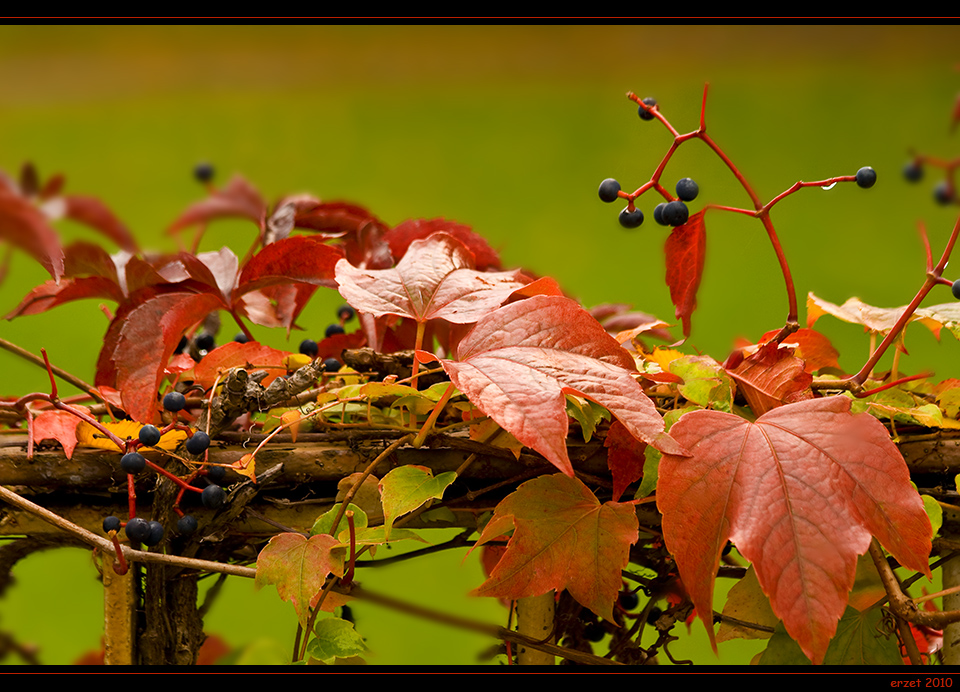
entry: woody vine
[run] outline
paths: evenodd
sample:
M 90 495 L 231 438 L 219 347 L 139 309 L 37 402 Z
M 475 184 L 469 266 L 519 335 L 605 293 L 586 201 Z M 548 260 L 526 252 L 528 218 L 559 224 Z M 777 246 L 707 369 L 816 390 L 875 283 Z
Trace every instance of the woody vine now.
M 146 565 L 146 585 L 132 606 L 145 613 L 124 662 L 194 663 L 205 635 L 196 605 L 196 574 L 211 572 L 254 578 L 293 606 L 298 634 L 292 662 L 360 657 L 366 646 L 348 618 L 350 599 L 365 598 L 404 607 L 389 597 L 364 591 L 361 574 L 384 545 L 425 539 L 417 528 L 437 523 L 464 529 L 454 544 L 480 551 L 488 576 L 474 594 L 525 604 L 546 603 L 546 635 L 512 631 L 514 610 L 501 626 L 420 612 L 498 638 L 506 662 L 530 651 L 581 663 L 648 663 L 671 654 L 679 623 L 699 617 L 716 649 L 716 635 L 770 638 L 760 663 L 930 663 L 938 660 L 938 633 L 960 614 L 929 608 L 934 596 L 911 594 L 910 586 L 949 559 L 936 536 L 947 496 L 918 492 L 898 445 L 916 430 L 948 439 L 957 426 L 957 381 L 874 370 L 912 321 L 959 334 L 960 314 L 954 303 L 920 307 L 931 292 L 956 285 L 943 274 L 960 230 L 959 218 L 937 259 L 923 232 L 927 263 L 907 306 L 887 311 L 850 301 L 838 306 L 809 294 L 807 326 L 801 328 L 796 288 L 773 222 L 777 203 L 808 188 L 876 184 L 872 168 L 794 185 L 765 203 L 707 130 L 707 95 L 704 89 L 698 130 L 680 134 L 653 99 L 627 94 L 641 121 L 666 127 L 674 141 L 647 182 L 628 193 L 612 178 L 599 185 L 601 201 L 626 201 L 619 223 L 630 229 L 643 224 L 642 199 L 660 196 L 652 218 L 670 229 L 666 241 L 666 280 L 684 338 L 677 342 L 660 319 L 619 307 L 583 308 L 554 281 L 503 268 L 496 252 L 468 226 L 442 219 L 408 221 L 391 227 L 362 206 L 299 195 L 268 205 L 254 186 L 238 175 L 219 188 L 208 165 L 195 171 L 209 193 L 171 223 L 182 249 L 170 255 L 151 255 L 100 200 L 65 193 L 62 175 L 43 182 L 30 164 L 16 180 L 0 178 L 0 237 L 40 261 L 51 275 L 5 317 L 19 319 L 90 297 L 115 302 L 92 384 L 2 339 L 0 345 L 49 372 L 50 389 L 0 401 L 0 423 L 15 443 L 4 447 L 0 496 L 19 510 L 39 517 L 100 552 L 104 569 L 121 576 Z M 707 219 L 718 212 L 757 218 L 775 251 L 787 297 L 786 321 L 721 360 L 684 353 L 706 256 Z M 42 486 L 11 480 L 18 460 L 74 456 L 104 460 L 89 482 L 111 488 L 124 511 L 104 516 L 94 532 L 45 507 Z M 701 193 L 693 178 L 682 178 L 673 192 L 662 182 L 676 149 L 697 140 L 724 163 L 752 201 L 746 209 L 711 203 L 689 213 Z M 316 290 L 337 290 L 345 302 L 322 340 L 305 339 L 295 354 L 254 342 L 248 323 L 291 330 Z M 857 322 L 881 338 L 857 374 L 841 373 L 834 348 L 813 326 L 824 315 Z M 288 493 L 308 483 L 336 484 L 338 498 L 313 514 L 271 518 L 258 503 L 267 492 Z M 769 601 L 771 620 L 748 623 L 713 609 L 716 576 L 735 576 L 749 599 Z M 197 252 L 207 225 L 225 217 L 247 219 L 256 231 L 246 252 Z M 89 240 L 63 247 L 50 223 L 62 215 L 85 224 L 122 248 L 114 256 Z M 352 462 L 321 479 L 308 449 L 309 444 L 341 446 Z M 943 167 L 938 200 L 955 203 L 952 163 L 916 155 L 905 172 Z M 861 661 L 842 659 L 850 629 L 872 640 Z M 161 620 L 161 603 L 175 603 L 180 626 L 172 636 Z M 217 347 L 221 313 L 237 325 L 236 339 Z M 58 379 L 80 388 L 81 397 L 60 397 Z M 645 628 L 656 640 L 642 645 Z

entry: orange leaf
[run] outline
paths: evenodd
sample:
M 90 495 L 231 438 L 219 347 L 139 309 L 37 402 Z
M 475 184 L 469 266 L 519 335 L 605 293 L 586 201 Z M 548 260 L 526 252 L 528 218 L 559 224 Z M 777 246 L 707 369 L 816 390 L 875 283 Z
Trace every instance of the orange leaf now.
M 703 410 L 686 413 L 670 429 L 671 435 L 694 455 L 690 459 L 664 454 L 659 465 L 657 504 L 663 515 L 664 542 L 676 559 L 680 575 L 712 639 L 712 592 L 721 553 L 728 539 L 733 541 L 742 555 L 753 563 L 762 589 L 769 597 L 774 612 L 811 661 L 821 662 L 847 604 L 855 579 L 857 556 L 866 553 L 873 535 L 905 567 L 930 575 L 931 526 L 917 492 L 911 485 L 907 467 L 883 425 L 869 414 L 851 415 L 849 397 L 833 396 L 781 406 L 751 422 L 729 413 Z
M 492 571 L 489 579 L 474 591 L 474 595 L 514 599 L 541 595 L 553 590 L 567 590 L 580 604 L 612 622 L 612 609 L 622 582 L 620 573 L 628 561 L 630 547 L 638 538 L 638 522 L 633 504 L 609 502 L 602 504 L 580 480 L 555 473 L 526 482 L 499 504 L 477 543 L 482 544 L 515 529 L 504 554 Z

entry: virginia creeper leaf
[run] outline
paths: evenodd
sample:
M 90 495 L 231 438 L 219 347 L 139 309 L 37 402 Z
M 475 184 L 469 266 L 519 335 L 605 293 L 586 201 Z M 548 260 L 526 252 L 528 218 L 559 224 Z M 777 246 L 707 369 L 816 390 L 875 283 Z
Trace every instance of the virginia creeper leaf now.
M 306 626 L 310 609 L 316 606 L 327 576 L 331 574 L 342 577 L 344 573 L 344 549 L 335 538 L 327 534 L 318 534 L 309 538 L 297 533 L 283 533 L 274 536 L 258 555 L 255 582 L 257 589 L 270 584 L 275 585 L 282 600 L 291 602 L 296 610 L 301 626 Z
M 665 543 L 676 559 L 680 575 L 712 639 L 712 591 L 721 551 L 730 538 L 743 556 L 753 563 L 760 583 L 778 617 L 811 660 L 821 662 L 853 588 L 858 555 L 865 553 L 873 535 L 903 566 L 930 575 L 927 559 L 931 548 L 931 527 L 902 457 L 881 423 L 866 414 L 851 415 L 849 398 L 833 396 L 781 406 L 750 422 L 732 414 L 707 410 L 687 413 L 669 431 L 693 456 L 687 459 L 664 453 L 660 463 L 657 502 L 662 513 Z
M 448 486 L 456 480 L 456 472 L 446 472 L 434 477 L 432 470 L 426 467 L 413 465 L 405 465 L 392 470 L 383 477 L 379 484 L 384 514 L 385 537 L 389 540 L 391 527 L 397 518 L 416 509 L 431 499 L 440 499 Z
M 635 437 L 664 451 L 684 455 L 684 450 L 663 432 L 663 420 L 632 374 L 635 370 L 633 359 L 588 313 L 572 300 L 554 296 L 535 296 L 505 306 L 481 319 L 459 345 L 457 361 L 442 361 L 442 365 L 458 389 L 475 405 L 526 446 L 536 450 L 567 475 L 574 475 L 565 446 L 568 428 L 564 393 L 572 393 L 592 400 L 609 410 Z
M 761 345 L 757 351 L 744 359 L 734 368 L 726 371 L 735 381 L 754 414 L 758 416 L 782 404 L 795 402 L 814 397 L 810 387 L 813 377 L 805 369 L 803 361 L 797 358 L 787 349 L 779 347 L 777 343 L 771 341 Z
M 285 363 L 285 359 L 292 354 L 254 342 L 242 343 L 231 341 L 207 353 L 200 362 L 194 366 L 194 380 L 209 389 L 218 379 L 222 383 L 225 374 L 232 368 L 236 367 L 253 369 L 268 368 L 268 376 L 261 381 L 262 386 L 267 386 L 284 372 L 280 369 Z
M 248 219 L 256 223 L 262 232 L 265 226 L 266 204 L 257 190 L 241 176 L 235 175 L 224 187 L 216 191 L 208 198 L 192 205 L 171 224 L 169 232 L 174 232 L 193 225 L 206 223 L 219 218 L 239 217 Z
M 499 255 L 492 249 L 484 238 L 471 230 L 468 226 L 444 219 L 412 219 L 404 222 L 386 232 L 383 239 L 389 244 L 393 258 L 402 258 L 406 253 L 411 243 L 415 240 L 425 239 L 437 232 L 443 232 L 454 237 L 467 247 L 474 256 L 474 267 L 480 271 L 497 270 L 501 269 Z
M 426 239 L 413 241 L 397 266 L 389 269 L 359 269 L 343 259 L 336 266 L 336 277 L 342 296 L 357 310 L 376 316 L 393 315 L 410 318 L 419 322 L 440 318 L 457 323 L 471 323 L 503 303 L 513 292 L 530 282 L 521 272 L 481 272 L 474 269 L 474 256 L 460 241 L 445 233 L 435 233 Z
M 637 441 L 619 421 L 613 421 L 609 427 L 604 443 L 607 453 L 608 466 L 612 475 L 613 483 L 612 498 L 617 502 L 628 486 L 640 479 L 643 475 L 646 458 L 645 452 L 646 444 Z
M 801 328 L 784 339 L 783 343 L 798 346 L 798 352 L 794 354 L 803 360 L 805 369 L 809 373 L 813 373 L 823 368 L 832 368 L 839 369 L 838 352 L 832 345 L 827 337 L 821 333 L 809 328 Z M 760 344 L 770 340 L 781 330 L 771 330 L 763 335 L 760 340 Z
M 64 215 L 68 218 L 100 231 L 113 240 L 122 249 L 132 254 L 139 252 L 138 245 L 129 230 L 102 201 L 95 197 L 76 195 L 67 195 L 62 198 L 65 204 Z
M 682 321 L 684 338 L 689 336 L 691 328 L 691 316 L 696 307 L 696 295 L 701 279 L 704 265 L 706 237 L 702 211 L 692 215 L 686 223 L 673 229 L 668 236 L 665 247 L 666 257 L 666 280 L 675 309 L 675 316 Z
M 321 619 L 314 627 L 315 636 L 309 643 L 307 647 L 307 654 L 316 660 L 324 660 L 334 658 L 347 658 L 360 655 L 367 649 L 361 636 L 356 632 L 353 623 L 336 617 Z
M 31 433 L 35 442 L 39 442 L 45 439 L 55 439 L 62 445 L 66 458 L 71 459 L 74 450 L 78 443 L 77 428 L 82 419 L 66 411 L 54 410 L 52 411 L 44 411 L 38 414 L 32 423 Z M 75 407 L 89 415 L 89 409 L 81 406 Z
M 153 422 L 157 409 L 157 392 L 164 373 L 164 366 L 171 356 L 184 332 L 210 312 L 225 306 L 219 293 L 175 291 L 157 293 L 152 289 L 145 289 L 141 299 L 122 304 L 110 325 L 98 360 L 95 384 L 110 386 L 120 390 L 124 408 L 132 418 L 143 423 Z
M 8 241 L 29 253 L 49 272 L 55 281 L 59 281 L 64 272 L 64 255 L 57 235 L 42 212 L 29 201 L 11 189 L 0 187 L 0 239 Z
M 638 538 L 638 522 L 633 504 L 609 502 L 601 504 L 589 489 L 578 479 L 556 474 L 528 481 L 497 505 L 477 544 L 482 545 L 513 530 L 507 549 L 486 581 L 472 595 L 517 599 L 565 589 L 581 604 L 608 621 L 612 621 L 612 608 L 622 584 L 621 571 L 627 565 L 630 547 Z

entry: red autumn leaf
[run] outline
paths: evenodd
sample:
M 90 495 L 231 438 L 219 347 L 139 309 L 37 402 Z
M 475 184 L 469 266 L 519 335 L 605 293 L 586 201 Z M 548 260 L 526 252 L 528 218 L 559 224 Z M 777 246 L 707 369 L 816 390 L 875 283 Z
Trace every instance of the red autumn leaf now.
M 780 347 L 772 341 L 761 345 L 757 351 L 744 359 L 735 368 L 727 369 L 727 373 L 734 379 L 754 414 L 758 416 L 782 404 L 793 403 L 814 397 L 810 387 L 813 377 L 804 369 L 804 362 L 792 355 L 789 349 Z
M 612 498 L 617 501 L 629 485 L 639 480 L 643 475 L 646 445 L 637 441 L 619 421 L 613 421 L 610 426 L 603 445 L 607 450 L 608 466 L 611 471 L 613 482 Z
M 301 283 L 332 288 L 337 287 L 334 279 L 336 263 L 344 256 L 340 249 L 326 244 L 319 237 L 301 236 L 293 236 L 268 245 L 250 259 L 244 267 L 238 279 L 238 293 L 243 293 L 260 288 L 295 283 Z
M 689 336 L 691 328 L 691 316 L 696 307 L 696 295 L 701 279 L 704 265 L 706 237 L 702 211 L 692 215 L 686 223 L 673 229 L 667 239 L 665 247 L 666 257 L 666 282 L 669 288 L 671 299 L 675 307 L 675 316 L 682 321 L 684 338 Z
M 523 483 L 516 491 L 500 502 L 478 541 L 478 546 L 514 530 L 506 549 L 487 580 L 472 595 L 514 599 L 541 595 L 552 590 L 567 590 L 581 604 L 612 623 L 612 608 L 622 584 L 621 572 L 628 563 L 630 547 L 638 538 L 638 522 L 633 504 L 608 502 L 601 504 L 589 489 L 578 479 L 556 474 Z
M 530 282 L 521 272 L 483 272 L 475 270 L 473 255 L 460 241 L 445 233 L 437 233 L 424 240 L 414 240 L 396 267 L 382 270 L 356 268 L 345 259 L 337 263 L 336 276 L 341 295 L 357 310 L 377 317 L 391 315 L 409 318 L 420 322 L 440 318 L 456 323 L 472 323 L 503 303 L 513 292 Z
M 427 238 L 434 233 L 443 232 L 456 238 L 470 250 L 474 257 L 474 267 L 480 271 L 497 270 L 501 268 L 500 258 L 483 237 L 477 234 L 468 226 L 441 218 L 432 220 L 419 219 L 408 220 L 389 230 L 384 236 L 384 240 L 389 243 L 390 249 L 394 258 L 402 258 L 413 241 Z
M 208 198 L 192 205 L 171 224 L 169 232 L 174 232 L 198 224 L 204 224 L 216 219 L 237 217 L 249 219 L 255 223 L 262 232 L 265 226 L 266 204 L 257 190 L 241 176 L 235 175 L 224 188 L 216 191 Z
M 32 434 L 35 442 L 39 442 L 45 439 L 55 439 L 62 445 L 67 459 L 71 459 L 73 451 L 77 445 L 76 429 L 81 419 L 67 411 L 55 410 L 53 411 L 44 411 L 37 415 L 32 424 Z M 89 410 L 81 406 L 77 406 L 81 410 L 89 415 Z
M 143 260 L 122 251 L 112 256 L 98 246 L 81 241 L 67 247 L 64 256 L 64 277 L 58 282 L 50 280 L 31 290 L 16 309 L 6 315 L 6 319 L 41 313 L 68 302 L 88 298 L 106 298 L 120 303 L 128 294 L 145 286 L 167 281 Z
M 635 437 L 663 451 L 682 455 L 686 453 L 664 431 L 663 420 L 632 374 L 635 370 L 633 359 L 583 308 L 570 299 L 554 296 L 534 296 L 501 308 L 479 320 L 474 328 L 459 344 L 457 361 L 443 360 L 442 365 L 456 386 L 474 404 L 525 445 L 537 451 L 567 475 L 573 476 L 566 445 L 568 426 L 564 394 L 568 392 L 590 399 L 607 408 Z
M 34 257 L 51 275 L 55 281 L 59 281 L 64 272 L 64 256 L 57 234 L 50 225 L 46 216 L 35 206 L 11 188 L 0 187 L 0 240 L 5 240 L 19 247 Z
M 65 205 L 64 215 L 68 218 L 100 231 L 115 242 L 122 249 L 132 254 L 139 252 L 138 245 L 130 231 L 101 200 L 91 196 L 67 195 L 62 198 Z
M 826 367 L 839 369 L 838 353 L 826 336 L 821 333 L 809 328 L 800 328 L 794 333 L 784 339 L 783 343 L 797 346 L 800 351 L 800 356 L 804 363 L 804 368 L 809 374 Z M 772 330 L 761 336 L 760 343 L 767 342 L 779 333 L 779 330 Z
M 325 203 L 310 195 L 296 195 L 283 198 L 277 204 L 267 220 L 267 231 L 264 236 L 263 244 L 267 245 L 287 237 L 295 228 L 308 229 L 318 234 L 323 239 L 339 238 L 356 229 L 367 218 L 373 217 L 363 207 L 341 203 Z
M 113 387 L 120 390 L 124 408 L 131 418 L 142 423 L 152 423 L 156 414 L 158 389 L 164 374 L 164 366 L 170 358 L 184 332 L 214 310 L 226 307 L 218 293 L 186 290 L 185 283 L 176 285 L 143 289 L 120 306 L 108 329 L 97 364 L 96 385 Z
M 267 377 L 260 384 L 267 386 L 279 376 L 285 374 L 284 361 L 290 354 L 264 345 L 257 342 L 230 342 L 216 348 L 205 355 L 202 360 L 193 367 L 195 380 L 206 388 L 210 387 L 219 379 L 222 383 L 224 374 L 233 368 L 269 369 Z
M 851 415 L 849 398 L 838 396 L 810 400 L 775 408 L 752 423 L 731 413 L 703 410 L 688 413 L 671 427 L 671 435 L 693 455 L 687 459 L 665 453 L 660 463 L 657 496 L 666 544 L 676 559 L 680 575 L 713 642 L 712 591 L 721 553 L 728 539 L 750 560 L 777 616 L 811 661 L 821 662 L 854 586 L 857 556 L 865 553 L 873 535 L 904 566 L 929 575 L 928 558 L 931 547 L 931 527 L 919 496 L 910 483 L 909 471 L 883 425 L 869 414 Z

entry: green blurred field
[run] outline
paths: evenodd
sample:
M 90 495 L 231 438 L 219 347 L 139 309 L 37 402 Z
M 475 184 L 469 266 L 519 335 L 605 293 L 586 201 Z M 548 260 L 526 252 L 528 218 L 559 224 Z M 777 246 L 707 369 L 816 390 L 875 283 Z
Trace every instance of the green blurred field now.
M 951 159 L 959 148 L 949 131 L 950 114 L 960 83 L 955 47 L 960 34 L 956 27 L 570 26 L 532 26 L 0 27 L 0 168 L 12 174 L 28 159 L 45 175 L 65 172 L 69 191 L 101 196 L 150 248 L 173 249 L 164 229 L 183 208 L 203 194 L 189 174 L 195 161 L 212 160 L 222 180 L 239 171 L 271 198 L 300 191 L 363 203 L 391 225 L 412 217 L 447 217 L 470 225 L 501 249 L 505 264 L 552 276 L 585 305 L 622 301 L 670 321 L 674 314 L 663 279 L 663 229 L 652 222 L 652 197 L 640 201 L 648 220 L 638 231 L 624 232 L 615 221 L 619 208 L 597 200 L 597 184 L 610 176 L 632 190 L 647 180 L 672 140 L 658 123 L 642 123 L 624 93 L 656 96 L 663 112 L 681 132 L 696 128 L 704 84 L 709 81 L 707 128 L 766 200 L 796 182 L 852 173 L 865 164 L 876 168 L 880 182 L 870 191 L 848 185 L 803 191 L 780 204 L 773 213 L 802 301 L 809 290 L 837 304 L 852 295 L 885 308 L 907 303 L 923 280 L 923 254 L 915 229 L 923 220 L 938 254 L 957 216 L 932 202 L 933 171 L 916 187 L 903 182 L 899 172 L 911 149 Z M 775 259 L 759 222 L 715 212 L 706 218 L 710 249 L 688 348 L 722 359 L 738 336 L 753 338 L 782 325 L 787 303 Z M 39 644 L 44 662 L 66 663 L 99 643 L 98 592 L 83 552 L 68 569 L 31 560 L 18 571 L 20 582 L 0 604 L 0 629 Z M 0 325 L 0 335 L 36 353 L 44 346 L 56 364 L 90 381 L 106 321 L 94 300 Z M 382 634 L 375 629 L 388 616 L 358 609 L 358 625 L 378 652 L 370 662 L 472 663 L 487 642 L 456 640 L 446 628 L 422 634 L 411 621 L 390 621 Z M 235 585 L 230 605 L 212 613 L 209 626 L 239 645 L 262 635 L 289 651 L 294 613 L 274 595 Z M 700 183 L 699 203 L 748 204 L 728 172 L 696 141 L 681 147 L 663 178 L 667 185 L 689 175 Z M 940 377 L 956 377 L 960 346 L 947 334 L 941 344 L 919 327 L 908 331 L 906 372 L 934 369 Z M 435 595 L 442 584 L 462 594 L 482 579 L 474 560 L 461 569 L 461 554 L 426 569 L 437 584 L 414 572 L 402 576 L 438 607 L 467 608 Z M 15 251 L 0 295 L 3 315 L 46 275 L 27 255 Z M 825 317 L 818 325 L 839 347 L 843 367 L 855 371 L 867 356 L 867 340 L 858 328 Z M 1 352 L 2 396 L 47 388 L 46 375 Z M 212 225 L 202 249 L 247 248 L 254 229 L 243 224 Z M 340 296 L 318 296 L 300 321 L 312 335 L 322 333 Z M 719 662 L 744 663 L 750 656 L 722 645 Z M 282 348 L 285 335 L 254 329 L 260 340 Z M 100 239 L 83 228 L 62 226 L 65 238 Z M 499 606 L 486 604 L 485 617 L 500 618 Z M 945 288 L 927 302 L 949 302 Z

